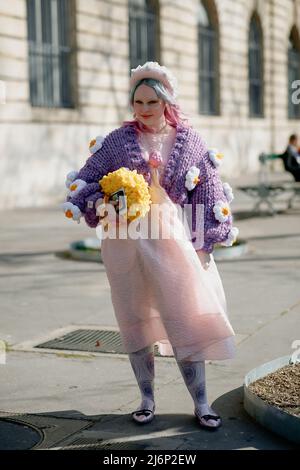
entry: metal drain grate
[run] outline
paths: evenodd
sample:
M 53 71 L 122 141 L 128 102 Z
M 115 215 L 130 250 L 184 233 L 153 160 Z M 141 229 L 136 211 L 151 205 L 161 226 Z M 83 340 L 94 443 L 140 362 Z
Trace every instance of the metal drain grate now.
M 60 450 L 102 450 L 106 449 L 117 450 L 137 450 L 137 449 L 141 450 L 146 448 L 146 444 L 139 444 L 139 442 L 111 442 L 99 439 L 83 438 L 77 438 L 69 444 L 55 449 Z
M 55 450 L 97 450 L 101 448 L 102 448 L 103 440 L 101 439 L 96 440 L 98 439 L 81 438 L 77 438 L 70 443 L 65 445 L 60 446 L 55 448 Z
M 41 348 L 65 350 L 71 350 L 91 352 L 114 353 L 123 353 L 121 339 L 120 335 L 118 331 L 102 330 L 96 330 L 78 329 L 46 342 L 38 345 L 35 347 Z
M 125 354 L 122 347 L 122 343 L 120 333 L 119 331 L 111 330 L 101 330 L 79 329 L 74 331 L 73 331 L 43 343 L 36 345 L 35 348 L 39 348 L 63 350 L 81 351 L 90 352 L 106 353 Z M 155 344 L 154 353 L 157 356 L 161 356 L 158 349 L 158 345 Z

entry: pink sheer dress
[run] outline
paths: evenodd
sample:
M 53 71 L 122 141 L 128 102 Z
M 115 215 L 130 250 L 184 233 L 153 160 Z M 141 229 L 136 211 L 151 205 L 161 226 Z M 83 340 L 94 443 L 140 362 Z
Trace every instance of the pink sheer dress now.
M 157 343 L 161 356 L 173 356 L 176 351 L 177 358 L 194 361 L 203 360 L 219 360 L 233 358 L 235 351 L 234 332 L 228 318 L 226 302 L 223 286 L 212 254 L 196 252 L 189 238 L 182 228 L 183 224 L 181 215 L 159 182 L 160 177 L 174 144 L 177 129 L 170 127 L 162 141 L 161 154 L 162 162 L 158 168 L 151 167 L 152 179 L 150 189 L 152 204 L 147 216 L 151 227 L 150 217 L 153 210 L 160 207 L 173 208 L 168 217 L 160 217 L 157 223 L 160 227 L 171 223 L 173 231 L 169 230 L 171 237 L 126 239 L 117 239 L 103 238 L 101 252 L 111 289 L 111 298 L 122 339 L 124 352 L 134 352 L 150 344 Z M 143 141 L 141 136 L 139 143 L 144 159 L 149 160 L 152 136 L 147 133 L 147 142 Z

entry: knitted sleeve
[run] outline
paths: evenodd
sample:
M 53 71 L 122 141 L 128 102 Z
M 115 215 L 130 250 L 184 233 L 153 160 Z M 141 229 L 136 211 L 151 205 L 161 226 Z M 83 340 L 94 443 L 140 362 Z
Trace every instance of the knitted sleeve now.
M 99 222 L 99 215 L 97 215 L 97 208 L 99 204 L 104 197 L 104 194 L 101 190 L 99 184 L 99 180 L 110 171 L 108 163 L 109 161 L 108 153 L 105 151 L 106 147 L 103 143 L 103 146 L 90 156 L 82 168 L 78 171 L 73 171 L 67 174 L 66 186 L 69 188 L 69 193 L 63 206 L 66 216 L 78 221 L 80 221 L 80 217 L 84 216 L 85 221 L 89 227 L 96 227 Z
M 232 190 L 228 183 L 223 184 L 219 175 L 218 164 L 215 151 L 210 151 L 205 149 L 196 167 L 194 167 L 198 173 L 199 177 L 199 181 L 189 194 L 189 202 L 192 206 L 192 231 L 194 236 L 192 240 L 193 245 L 196 250 L 202 250 L 210 253 L 213 251 L 215 243 L 220 243 L 226 246 L 230 246 L 235 241 L 238 231 L 237 227 L 232 227 L 233 220 L 229 204 L 233 198 Z

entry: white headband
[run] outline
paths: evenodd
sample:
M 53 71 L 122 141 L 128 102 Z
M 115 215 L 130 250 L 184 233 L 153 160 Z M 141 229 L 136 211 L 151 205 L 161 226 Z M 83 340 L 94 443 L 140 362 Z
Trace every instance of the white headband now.
M 136 83 L 140 80 L 144 78 L 151 78 L 159 80 L 168 90 L 174 99 L 175 100 L 178 95 L 178 86 L 176 77 L 164 66 L 162 66 L 157 62 L 146 62 L 143 66 L 139 65 L 136 69 L 131 69 L 130 86 L 132 89 Z

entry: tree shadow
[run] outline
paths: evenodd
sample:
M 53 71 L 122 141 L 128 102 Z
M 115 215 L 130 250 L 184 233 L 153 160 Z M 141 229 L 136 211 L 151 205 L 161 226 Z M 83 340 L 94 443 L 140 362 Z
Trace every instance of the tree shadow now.
M 82 448 L 91 449 L 102 448 L 121 449 L 168 450 L 176 449 L 187 450 L 215 450 L 262 449 L 266 450 L 277 449 L 295 449 L 296 445 L 267 430 L 255 422 L 246 412 L 243 407 L 243 387 L 239 387 L 219 397 L 212 405 L 213 409 L 222 416 L 223 426 L 213 431 L 201 428 L 191 409 L 191 414 L 174 414 L 160 413 L 158 409 L 152 422 L 145 425 L 140 425 L 132 420 L 130 412 L 123 414 L 116 414 L 112 413 L 96 415 L 86 415 L 77 410 L 56 411 L 31 415 L 27 415 L 27 423 L 33 418 L 44 419 L 43 428 L 45 444 L 47 440 L 47 429 L 51 434 L 52 444 L 49 448 L 76 448 L 76 443 L 80 443 Z M 74 434 L 74 422 L 83 422 L 77 424 L 78 430 Z M 38 448 L 47 448 L 43 446 L 43 441 Z M 54 432 L 57 432 L 57 440 L 55 437 Z

